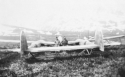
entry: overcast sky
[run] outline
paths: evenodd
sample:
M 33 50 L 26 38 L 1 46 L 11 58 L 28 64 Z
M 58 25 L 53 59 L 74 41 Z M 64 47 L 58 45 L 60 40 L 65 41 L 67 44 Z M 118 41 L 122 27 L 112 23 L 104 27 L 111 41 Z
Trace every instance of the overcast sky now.
M 36 29 L 40 29 L 45 27 L 49 28 L 50 27 L 64 27 L 69 26 L 69 28 L 72 26 L 78 26 L 87 27 L 88 25 L 91 26 L 91 23 L 95 23 L 99 21 L 107 21 L 112 20 L 118 22 L 118 25 L 122 27 L 124 26 L 122 24 L 122 26 L 120 25 L 122 21 L 125 21 L 125 0 L 0 0 L 0 25 L 4 24 L 18 26 L 26 27 Z

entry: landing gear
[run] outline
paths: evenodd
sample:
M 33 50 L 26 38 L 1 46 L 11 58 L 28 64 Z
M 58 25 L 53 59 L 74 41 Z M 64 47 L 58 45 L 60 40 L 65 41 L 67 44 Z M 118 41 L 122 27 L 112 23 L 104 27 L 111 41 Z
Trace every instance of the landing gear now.
M 80 55 L 91 55 L 92 51 L 92 49 L 85 49 L 80 53 L 78 54 Z

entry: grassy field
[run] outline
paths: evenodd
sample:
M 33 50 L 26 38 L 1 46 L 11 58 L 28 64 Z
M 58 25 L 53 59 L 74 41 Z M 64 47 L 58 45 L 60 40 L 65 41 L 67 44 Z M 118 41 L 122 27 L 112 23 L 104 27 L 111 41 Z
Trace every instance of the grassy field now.
M 90 56 L 86 56 L 83 54 L 81 54 L 77 53 L 82 51 L 80 50 L 71 52 L 66 54 L 60 53 L 34 53 L 34 54 L 36 58 L 35 58 L 30 55 L 29 54 L 27 58 L 21 58 L 19 53 L 14 53 L 10 52 L 6 53 L 4 52 L 0 52 L 0 77 L 124 77 L 124 73 L 125 69 L 124 70 L 125 62 L 125 57 L 124 59 L 125 53 L 124 53 L 125 51 L 124 46 L 116 46 L 112 47 L 107 47 L 104 53 L 100 52 L 99 51 L 98 49 L 94 49 L 93 51 L 94 53 Z M 19 48 L 19 42 L 18 44 L 14 43 L 1 43 L 0 48 Z M 51 58 L 49 57 L 54 57 L 55 55 L 55 58 Z

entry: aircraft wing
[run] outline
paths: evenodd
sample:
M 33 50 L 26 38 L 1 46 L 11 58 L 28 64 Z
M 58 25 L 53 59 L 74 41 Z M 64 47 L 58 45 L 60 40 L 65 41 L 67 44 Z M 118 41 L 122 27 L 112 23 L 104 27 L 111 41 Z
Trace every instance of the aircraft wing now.
M 125 37 L 125 35 L 120 35 L 118 36 L 117 36 L 105 37 L 104 40 L 109 39 L 120 38 L 121 38 Z
M 0 39 L 0 42 L 9 42 L 16 43 L 20 43 L 20 40 L 6 40 Z M 56 43 L 47 41 L 40 40 L 38 42 L 42 43 L 46 45 L 48 44 L 49 46 L 49 44 L 52 45 Z M 35 41 L 27 41 L 27 43 L 32 43 L 37 42 Z
M 29 48 L 28 51 L 35 52 L 42 52 L 47 51 L 45 52 L 50 51 L 54 51 L 67 50 L 71 50 L 84 49 L 88 49 L 99 48 L 100 46 L 95 44 L 92 44 L 88 45 L 83 45 L 71 46 L 67 46 L 53 47 L 45 47 L 33 48 Z M 113 42 L 115 43 L 105 44 L 104 45 L 104 46 L 108 46 L 121 45 L 121 43 L 117 42 Z
M 20 40 L 6 40 L 0 39 L 0 42 L 9 42 L 16 43 L 20 43 Z M 27 43 L 32 43 L 36 41 L 34 41 L 27 41 Z
M 78 46 L 67 46 L 53 47 L 46 47 L 32 48 L 27 48 L 29 49 L 25 51 L 36 52 L 43 52 L 54 51 L 67 50 L 71 50 L 84 49 L 91 49 L 99 47 L 98 45 L 82 45 Z M 6 51 L 19 52 L 20 52 L 20 49 L 1 49 L 2 52 L 3 50 Z
M 121 38 L 125 37 L 125 35 L 120 35 L 118 36 L 104 37 L 103 40 L 111 39 L 120 38 Z M 95 39 L 89 39 L 89 41 L 95 41 Z
M 98 45 L 81 45 L 79 46 L 67 46 L 53 47 L 45 47 L 33 48 L 29 48 L 28 51 L 35 52 L 39 52 L 50 51 L 54 51 L 67 50 L 71 50 L 84 49 L 91 49 L 99 47 Z
M 66 46 L 52 47 L 46 47 L 32 48 L 28 48 L 27 52 L 28 51 L 33 52 L 44 52 L 55 51 L 68 50 L 73 50 L 84 49 L 88 49 L 99 48 L 99 45 L 93 44 L 91 45 L 84 45 L 70 46 Z M 108 44 L 104 44 L 104 46 L 110 46 L 119 45 L 122 43 L 115 42 L 114 43 Z M 3 50 L 15 52 L 20 52 L 20 49 L 1 49 Z

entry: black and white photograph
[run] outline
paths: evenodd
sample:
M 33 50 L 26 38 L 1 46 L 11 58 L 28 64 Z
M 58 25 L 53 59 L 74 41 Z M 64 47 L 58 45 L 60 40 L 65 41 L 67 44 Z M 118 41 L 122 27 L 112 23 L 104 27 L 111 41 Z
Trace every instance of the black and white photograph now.
M 125 77 L 125 0 L 0 0 L 0 77 Z

